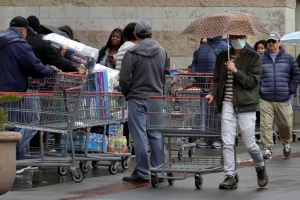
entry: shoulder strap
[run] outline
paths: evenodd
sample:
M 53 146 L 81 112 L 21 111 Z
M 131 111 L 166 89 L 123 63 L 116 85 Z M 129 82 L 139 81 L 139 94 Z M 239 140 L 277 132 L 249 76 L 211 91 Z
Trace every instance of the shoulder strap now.
M 210 45 L 207 44 L 208 46 L 215 56 L 216 58 L 217 56 L 215 52 L 214 52 L 210 46 Z

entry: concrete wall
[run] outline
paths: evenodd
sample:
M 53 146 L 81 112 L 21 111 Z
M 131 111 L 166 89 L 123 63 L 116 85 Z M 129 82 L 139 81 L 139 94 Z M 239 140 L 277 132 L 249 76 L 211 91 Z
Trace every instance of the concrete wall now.
M 195 38 L 179 35 L 191 22 L 200 17 L 209 14 L 225 11 L 238 11 L 252 13 L 259 17 L 264 23 L 269 31 L 276 30 L 282 34 L 295 31 L 295 16 L 296 0 L 195 0 L 123 0 L 0 0 L 0 30 L 5 30 L 8 26 L 11 19 L 18 15 L 25 17 L 32 15 L 36 15 L 40 20 L 42 24 L 56 26 L 69 25 L 75 30 L 75 36 L 83 43 L 96 48 L 100 48 L 105 45 L 112 29 L 117 27 L 122 28 L 129 22 L 137 22 L 141 20 L 147 20 L 151 22 L 153 26 L 153 37 L 167 50 L 171 57 L 171 62 L 172 66 L 181 67 L 186 67 L 191 63 L 193 53 L 198 47 L 200 38 Z M 266 35 L 259 35 L 261 36 L 248 37 L 248 41 L 252 46 L 258 39 L 266 39 Z M 293 49 L 288 49 L 293 52 Z

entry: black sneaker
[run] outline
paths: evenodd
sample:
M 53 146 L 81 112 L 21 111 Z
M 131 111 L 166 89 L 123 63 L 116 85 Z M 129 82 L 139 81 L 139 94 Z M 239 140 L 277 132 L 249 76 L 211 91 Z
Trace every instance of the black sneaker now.
M 265 152 L 263 156 L 264 159 L 268 159 L 272 158 L 272 151 L 268 148 L 263 149 L 265 150 Z
M 124 177 L 121 179 L 125 182 L 149 182 L 149 179 L 145 179 L 139 176 L 137 173 L 133 172 L 131 175 L 131 176 Z
M 224 179 L 223 183 L 220 183 L 219 188 L 220 189 L 236 189 L 238 185 L 237 184 L 235 177 L 231 176 L 226 176 L 225 181 Z
M 268 176 L 266 172 L 266 167 L 264 166 L 262 167 L 257 167 L 256 169 L 257 175 L 258 185 L 261 187 L 265 187 L 267 185 L 268 181 Z
M 290 157 L 291 152 L 291 148 L 289 143 L 285 144 L 283 146 L 283 154 L 285 158 L 286 156 L 286 158 Z

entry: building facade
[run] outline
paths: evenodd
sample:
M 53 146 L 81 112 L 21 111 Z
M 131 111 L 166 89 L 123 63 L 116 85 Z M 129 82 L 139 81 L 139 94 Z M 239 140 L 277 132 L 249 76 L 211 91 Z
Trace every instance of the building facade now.
M 153 38 L 157 40 L 167 51 L 171 57 L 171 67 L 184 68 L 191 64 L 193 52 L 198 48 L 200 39 L 179 34 L 192 22 L 202 16 L 225 11 L 233 11 L 246 12 L 254 14 L 264 23 L 267 30 L 270 31 L 275 30 L 282 34 L 293 32 L 300 27 L 296 21 L 296 9 L 300 8 L 299 0 L 203 0 L 116 0 L 0 0 L 0 30 L 4 30 L 8 28 L 10 20 L 14 17 L 19 15 L 26 18 L 30 15 L 36 15 L 40 20 L 41 24 L 49 25 L 57 27 L 64 25 L 68 25 L 72 27 L 75 33 L 75 37 L 85 44 L 99 49 L 106 44 L 111 31 L 115 28 L 122 28 L 131 22 L 137 22 L 141 20 L 147 20 L 151 22 L 153 27 Z M 267 35 L 260 35 L 248 37 L 248 41 L 252 46 L 258 39 L 266 39 Z M 286 49 L 294 55 L 296 54 L 294 46 Z

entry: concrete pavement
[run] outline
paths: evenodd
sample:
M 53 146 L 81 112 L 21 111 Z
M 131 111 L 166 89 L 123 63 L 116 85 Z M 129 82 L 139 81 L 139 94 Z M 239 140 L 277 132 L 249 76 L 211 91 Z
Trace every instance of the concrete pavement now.
M 185 180 L 174 181 L 174 185 L 170 186 L 167 181 L 161 184 L 156 188 L 152 188 L 151 183 L 123 183 L 121 179 L 132 172 L 134 164 L 134 159 L 129 170 L 125 171 L 119 167 L 119 172 L 114 175 L 110 175 L 106 167 L 101 167 L 98 169 L 92 169 L 85 175 L 85 179 L 80 183 L 73 182 L 69 174 L 62 176 L 58 175 L 56 168 L 42 168 L 38 170 L 25 171 L 23 174 L 16 176 L 15 183 L 11 191 L 0 197 L 1 200 L 58 200 L 93 199 L 144 199 L 226 199 L 282 199 L 286 198 L 293 199 L 299 199 L 300 167 L 300 142 L 291 142 L 292 150 L 292 156 L 288 159 L 283 158 L 282 153 L 282 145 L 279 141 L 275 146 L 273 151 L 274 155 L 272 159 L 267 161 L 267 170 L 269 177 L 269 183 L 266 188 L 259 188 L 257 184 L 256 173 L 253 164 L 250 160 L 250 156 L 246 153 L 242 144 L 237 147 L 238 170 L 240 182 L 237 190 L 229 191 L 219 190 L 217 185 L 224 180 L 224 173 L 214 173 L 202 175 L 203 179 L 203 185 L 200 190 L 196 190 L 194 178 L 192 174 Z M 199 157 L 206 155 L 220 155 L 220 150 L 202 149 L 197 148 L 194 156 Z M 183 155 L 187 155 L 187 149 Z M 175 156 L 178 152 L 173 152 Z

